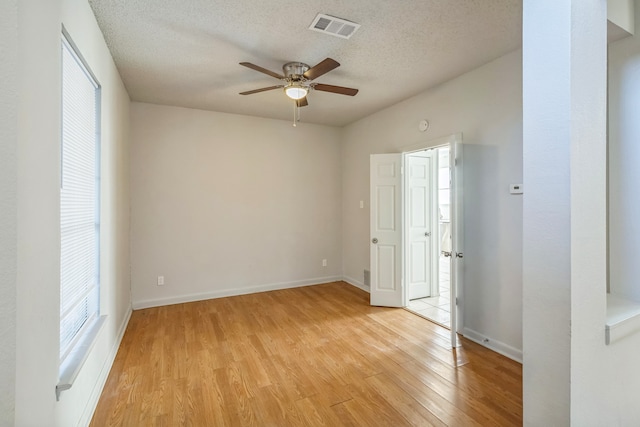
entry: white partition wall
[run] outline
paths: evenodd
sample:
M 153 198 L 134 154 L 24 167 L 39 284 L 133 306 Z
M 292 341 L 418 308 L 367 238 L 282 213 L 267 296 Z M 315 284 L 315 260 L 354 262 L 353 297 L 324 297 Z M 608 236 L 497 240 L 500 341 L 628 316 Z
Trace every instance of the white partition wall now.
M 640 338 L 631 336 L 609 346 L 605 345 L 606 301 L 606 115 L 607 92 L 606 2 L 598 0 L 578 1 L 564 0 L 524 1 L 523 74 L 524 196 L 523 309 L 524 371 L 524 425 L 573 425 L 578 426 L 635 425 L 640 417 L 637 399 L 640 376 L 636 361 L 640 346 Z
M 523 171 L 524 185 L 527 190 L 523 205 L 523 392 L 525 425 L 569 425 L 570 373 L 571 258 L 570 151 L 571 90 L 566 85 L 570 83 L 571 15 L 570 1 L 524 1 L 523 55 Z

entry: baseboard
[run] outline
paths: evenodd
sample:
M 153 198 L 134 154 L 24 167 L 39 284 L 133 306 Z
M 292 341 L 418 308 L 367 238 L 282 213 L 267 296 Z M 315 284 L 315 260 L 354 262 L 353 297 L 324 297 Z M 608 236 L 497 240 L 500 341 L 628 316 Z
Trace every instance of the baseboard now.
M 327 277 L 316 278 L 297 281 L 268 284 L 244 288 L 236 288 L 202 293 L 181 295 L 171 297 L 148 300 L 136 301 L 133 302 L 133 309 L 136 310 L 147 308 L 177 304 L 192 302 L 225 297 L 236 296 L 263 292 L 301 287 L 327 283 L 338 281 L 342 280 L 342 276 L 329 276 Z
M 343 276 L 341 280 L 368 293 L 370 293 L 370 287 L 366 285 L 360 281 L 348 276 Z
M 98 403 L 112 366 L 114 362 L 132 313 L 132 309 L 129 309 L 118 331 L 117 339 L 112 348 L 104 363 L 95 385 L 85 407 L 85 409 L 78 423 L 78 426 L 88 426 L 90 423 Z
M 522 351 L 506 344 L 492 339 L 471 329 L 464 327 L 462 333 L 462 335 L 466 338 L 492 350 L 522 364 L 523 362 Z

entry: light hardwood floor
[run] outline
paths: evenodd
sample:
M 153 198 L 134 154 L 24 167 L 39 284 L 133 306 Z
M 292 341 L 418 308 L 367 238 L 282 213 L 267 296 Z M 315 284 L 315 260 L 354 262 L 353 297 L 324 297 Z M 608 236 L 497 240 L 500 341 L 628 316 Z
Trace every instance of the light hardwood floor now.
M 368 306 L 368 294 L 343 282 L 134 311 L 90 426 L 405 426 L 514 426 L 522 424 L 522 365 L 462 338 L 461 347 L 453 351 L 448 342 L 449 331 L 405 310 Z

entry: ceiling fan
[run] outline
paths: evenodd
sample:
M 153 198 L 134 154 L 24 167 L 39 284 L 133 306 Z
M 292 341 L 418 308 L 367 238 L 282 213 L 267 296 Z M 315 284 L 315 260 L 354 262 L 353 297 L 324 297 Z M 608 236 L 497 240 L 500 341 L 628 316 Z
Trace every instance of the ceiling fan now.
M 276 78 L 283 81 L 284 84 L 257 89 L 240 93 L 240 95 L 247 95 L 276 89 L 283 88 L 286 95 L 295 101 L 297 107 L 303 107 L 308 105 L 307 95 L 311 89 L 351 96 L 355 96 L 358 92 L 358 89 L 343 87 L 312 82 L 317 78 L 340 66 L 338 62 L 330 58 L 327 58 L 313 67 L 301 62 L 290 62 L 283 65 L 283 75 L 277 73 L 248 62 L 242 62 L 241 65 Z

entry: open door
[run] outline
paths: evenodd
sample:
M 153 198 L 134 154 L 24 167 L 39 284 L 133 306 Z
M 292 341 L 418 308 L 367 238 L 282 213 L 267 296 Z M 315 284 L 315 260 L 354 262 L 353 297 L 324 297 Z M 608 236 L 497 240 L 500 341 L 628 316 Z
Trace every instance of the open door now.
M 463 145 L 457 139 L 449 143 L 450 151 L 450 165 L 451 181 L 450 185 L 451 227 L 451 247 L 450 278 L 451 282 L 450 291 L 450 305 L 451 321 L 450 326 L 452 347 L 457 347 L 458 343 L 457 337 L 458 325 L 461 321 L 458 309 L 462 296 L 458 293 L 462 289 L 463 255 L 463 199 L 462 195 L 463 151 Z
M 370 283 L 370 303 L 375 306 L 404 307 L 404 290 L 402 284 L 402 204 L 401 162 L 402 154 L 393 154 L 372 154 L 370 160 L 370 266 L 371 270 Z
M 408 153 L 404 155 L 404 211 L 404 228 L 405 232 L 404 251 L 404 283 L 407 288 L 409 300 L 435 296 L 432 291 L 437 288 L 437 267 L 433 257 L 437 260 L 437 245 L 438 241 L 437 222 L 436 172 L 437 168 L 434 162 L 433 150 L 422 150 L 417 152 Z

